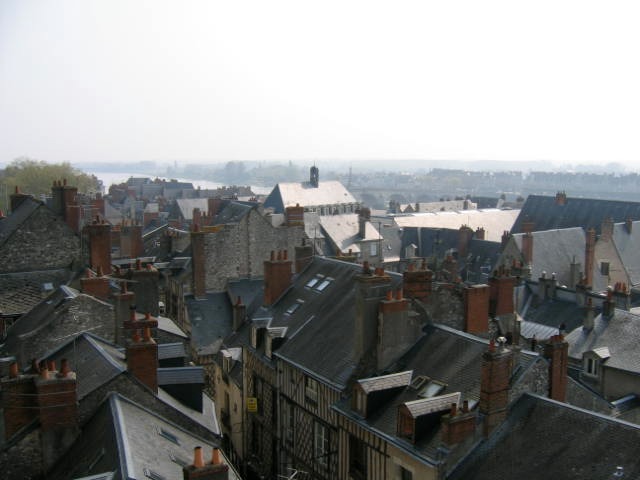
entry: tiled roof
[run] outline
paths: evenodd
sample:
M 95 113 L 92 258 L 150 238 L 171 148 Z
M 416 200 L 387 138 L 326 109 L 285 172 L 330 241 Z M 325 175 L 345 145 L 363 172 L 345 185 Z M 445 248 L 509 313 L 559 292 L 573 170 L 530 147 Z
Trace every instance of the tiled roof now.
M 387 375 L 363 379 L 357 380 L 365 393 L 370 393 L 376 391 L 408 386 L 411 382 L 412 375 L 412 371 L 407 371 Z
M 502 235 L 505 230 L 510 230 L 519 213 L 519 210 L 509 210 L 488 209 L 484 210 L 465 210 L 456 212 L 420 213 L 410 215 L 394 217 L 397 224 L 402 228 L 413 227 L 457 230 L 463 225 L 467 225 L 474 230 L 481 227 L 485 229 L 485 239 L 492 241 L 500 241 Z
M 222 339 L 231 334 L 232 324 L 232 314 L 231 305 L 225 292 L 207 294 L 205 299 L 201 299 L 187 298 L 186 302 L 191 324 L 191 342 L 199 354 L 204 355 L 215 354 L 222 345 Z
M 640 220 L 640 202 L 592 199 L 568 197 L 565 205 L 557 205 L 554 196 L 529 195 L 511 229 L 511 233 L 523 233 L 523 222 L 528 221 L 533 222 L 535 230 L 549 230 L 576 227 L 588 228 L 594 227 L 599 235 L 602 223 L 607 217 L 611 217 L 614 222 L 623 222 L 627 219 Z
M 511 410 L 505 423 L 500 427 L 446 478 L 450 480 L 536 480 L 542 477 L 558 479 L 613 479 L 618 466 L 623 468 L 625 478 L 638 478 L 640 474 L 640 464 L 637 453 L 637 446 L 640 441 L 640 427 L 562 403 L 528 394 L 524 394 Z
M 299 205 L 303 207 L 346 204 L 356 204 L 357 202 L 351 193 L 338 181 L 320 181 L 318 187 L 314 187 L 308 182 L 301 182 L 281 183 L 277 184 L 265 200 L 264 205 L 265 209 L 273 206 L 275 213 L 283 213 L 286 207 Z
M 595 318 L 593 330 L 588 331 L 579 326 L 565 337 L 569 343 L 569 356 L 574 359 L 581 360 L 584 353 L 604 347 L 608 348 L 610 356 L 605 365 L 609 367 L 636 373 L 640 373 L 640 349 L 638 349 L 638 338 L 640 338 L 640 316 L 631 313 L 623 310 L 616 309 L 613 318 L 608 320 L 599 315 Z

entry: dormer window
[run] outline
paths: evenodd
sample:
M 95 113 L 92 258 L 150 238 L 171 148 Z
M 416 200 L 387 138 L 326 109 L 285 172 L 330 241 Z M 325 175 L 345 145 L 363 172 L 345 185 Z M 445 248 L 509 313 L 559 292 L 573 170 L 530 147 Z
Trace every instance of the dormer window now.
M 595 358 L 587 358 L 586 361 L 585 367 L 586 373 L 593 376 L 597 376 L 598 367 L 597 362 Z

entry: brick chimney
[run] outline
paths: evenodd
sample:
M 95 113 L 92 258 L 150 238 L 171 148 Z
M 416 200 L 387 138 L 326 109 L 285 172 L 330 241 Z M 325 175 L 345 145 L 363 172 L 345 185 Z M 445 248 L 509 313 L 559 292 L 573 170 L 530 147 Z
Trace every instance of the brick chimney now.
M 208 198 L 207 202 L 208 206 L 208 214 L 212 221 L 215 221 L 215 218 L 222 208 L 225 202 L 222 198 Z
M 31 195 L 25 194 L 21 192 L 18 186 L 16 186 L 14 193 L 10 195 L 10 209 L 11 213 L 15 212 L 15 211 L 19 206 L 22 202 L 28 198 L 33 198 Z
M 304 226 L 304 207 L 302 207 L 298 204 L 295 206 L 290 206 L 285 208 L 285 222 L 287 226 Z
M 103 198 L 101 193 L 96 193 L 95 197 L 92 201 L 92 210 L 94 213 L 94 215 L 100 215 L 104 216 L 105 214 L 105 199 Z
M 566 402 L 567 378 L 568 356 L 568 342 L 566 342 L 562 334 L 551 336 L 544 346 L 544 357 L 550 362 L 549 369 L 549 397 L 555 400 L 563 402 Z
M 192 271 L 193 291 L 195 298 L 206 298 L 206 266 L 207 264 L 205 254 L 205 232 L 200 231 L 198 227 L 194 227 L 197 229 L 191 231 L 190 235 L 191 239 L 192 255 Z
M 39 375 L 34 378 L 38 401 L 40 422 L 43 431 L 72 427 L 77 427 L 77 395 L 76 374 L 71 371 L 67 360 L 62 358 L 60 371 L 56 371 L 54 361 L 47 366 L 42 362 Z
M 442 442 L 446 445 L 450 447 L 460 443 L 471 437 L 475 434 L 477 419 L 476 413 L 469 410 L 468 401 L 464 400 L 461 411 L 458 407 L 456 403 L 452 403 L 450 412 L 441 417 L 441 422 L 442 426 L 441 435 Z
M 122 225 L 120 233 L 120 253 L 122 258 L 138 258 L 144 256 L 144 248 L 142 234 L 142 225 L 136 222 L 125 225 Z
M 264 306 L 271 306 L 287 289 L 291 285 L 292 271 L 292 261 L 288 259 L 288 255 L 287 250 L 283 250 L 276 253 L 272 250 L 270 260 L 264 261 Z
M 395 361 L 412 347 L 420 335 L 422 326 L 416 316 L 409 309 L 409 300 L 403 297 L 402 289 L 395 292 L 387 290 L 385 299 L 380 301 L 377 326 L 377 345 L 376 358 L 378 371 L 382 371 Z
M 466 225 L 462 225 L 458 231 L 458 244 L 457 248 L 458 252 L 458 258 L 461 259 L 465 258 L 468 254 L 469 244 L 473 236 L 473 231 L 470 227 Z
M 607 295 L 606 299 L 602 302 L 602 317 L 608 320 L 615 316 L 615 308 L 614 289 L 610 285 L 607 289 Z
M 475 238 L 479 240 L 485 240 L 486 233 L 484 228 L 480 227 L 478 227 L 475 232 Z
M 489 279 L 490 296 L 489 305 L 489 312 L 492 317 L 509 314 L 513 314 L 514 310 L 514 302 L 513 298 L 516 279 L 502 266 L 497 270 L 493 274 Z
M 567 199 L 566 192 L 562 191 L 558 191 L 556 195 L 555 200 L 555 204 L 559 206 L 563 206 L 567 204 Z
M 420 270 L 416 270 L 413 264 L 408 264 L 408 270 L 403 273 L 403 291 L 405 296 L 412 299 L 417 299 L 424 302 L 428 301 L 428 299 L 432 291 L 433 272 L 426 267 L 426 262 L 423 260 Z
M 4 426 L 5 440 L 8 440 L 21 429 L 36 419 L 38 415 L 38 405 L 34 380 L 34 375 L 23 375 L 19 373 L 19 368 L 17 363 L 13 362 L 10 367 L 9 376 L 1 379 L 0 382 L 2 394 L 2 404 L 4 416 Z
M 505 250 L 504 249 L 511 238 L 511 235 L 509 231 L 505 230 L 502 235 L 501 240 L 501 250 Z
M 183 467 L 183 480 L 228 480 L 229 476 L 229 466 L 223 462 L 218 448 L 213 447 L 211 461 L 205 463 L 202 447 L 199 446 L 194 448 L 194 459 L 193 464 L 189 465 Z
M 492 339 L 488 350 L 482 356 L 480 397 L 479 406 L 480 413 L 484 415 L 484 434 L 489 435 L 506 417 L 507 413 L 510 379 L 513 367 L 513 353 L 505 344 L 504 338 L 500 338 L 497 346 Z
M 241 327 L 244 322 L 246 318 L 247 307 L 243 304 L 240 296 L 237 296 L 236 302 L 233 306 L 233 332 L 237 331 Z
M 137 330 L 134 329 L 132 339 L 128 344 L 126 348 L 127 369 L 142 383 L 148 387 L 156 393 L 158 392 L 158 381 L 157 377 L 158 361 L 158 347 L 151 335 L 151 330 L 149 326 L 143 328 L 143 335 L 141 338 Z
M 371 212 L 369 208 L 365 207 L 361 207 L 359 212 L 358 221 L 358 225 L 359 227 L 358 232 L 358 236 L 363 239 L 366 238 L 366 225 L 370 220 Z
M 603 220 L 601 227 L 601 232 L 600 239 L 604 241 L 610 241 L 612 237 L 613 233 L 613 229 L 614 225 L 612 217 L 608 217 Z
M 194 208 L 192 212 L 192 227 L 194 230 L 196 226 L 201 227 L 203 226 L 201 212 L 199 208 Z
M 585 269 L 584 276 L 585 274 L 584 282 L 585 286 L 590 290 L 593 285 L 593 274 L 595 258 L 595 249 L 596 233 L 595 229 L 592 227 L 587 230 L 586 234 L 585 255 Z
M 380 300 L 386 297 L 386 293 L 391 287 L 391 279 L 381 267 L 371 271 L 368 262 L 364 262 L 362 272 L 355 277 L 355 305 L 356 309 L 355 320 L 354 336 L 356 340 L 355 350 L 356 358 L 361 359 L 366 353 L 375 352 L 378 323 L 378 317 Z
M 592 298 L 590 297 L 586 299 L 586 304 L 584 307 L 583 328 L 589 331 L 593 329 L 594 327 L 595 309 L 592 302 Z
M 617 282 L 614 287 L 612 298 L 616 308 L 628 311 L 631 309 L 631 293 L 626 283 L 621 282 Z
M 124 324 L 131 319 L 131 312 L 132 310 L 135 317 L 135 294 L 131 291 L 128 290 L 126 281 L 122 281 L 120 291 L 114 295 L 115 337 L 115 343 L 123 346 L 125 338 L 122 331 Z
M 85 269 L 85 275 L 80 279 L 82 292 L 102 300 L 107 300 L 110 295 L 110 279 L 104 275 L 101 267 L 98 267 L 96 273 L 89 269 Z
M 103 272 L 107 275 L 111 273 L 111 225 L 97 218 L 90 224 L 85 226 L 84 229 L 88 237 L 89 253 L 89 261 L 90 265 L 94 270 L 101 266 Z
M 465 327 L 465 332 L 475 334 L 488 333 L 489 302 L 490 296 L 490 289 L 488 285 L 477 285 L 465 286 L 463 290 L 464 315 Z
M 300 273 L 313 259 L 313 246 L 308 242 L 306 238 L 302 238 L 302 244 L 298 246 L 295 246 L 295 272 Z

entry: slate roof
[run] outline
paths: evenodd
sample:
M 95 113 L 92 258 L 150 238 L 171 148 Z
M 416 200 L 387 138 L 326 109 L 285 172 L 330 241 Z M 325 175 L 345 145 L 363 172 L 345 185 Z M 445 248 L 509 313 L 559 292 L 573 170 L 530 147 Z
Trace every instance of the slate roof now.
M 176 336 L 181 337 L 187 339 L 188 337 L 173 321 L 169 318 L 161 316 L 157 317 L 158 325 L 158 329 L 172 334 Z
M 612 479 L 618 465 L 624 468 L 624 478 L 638 478 L 640 474 L 640 461 L 637 454 L 637 446 L 640 441 L 640 427 L 635 425 L 530 394 L 524 394 L 511 410 L 506 421 L 446 478 L 452 480 L 538 480 L 541 476 L 558 479 Z
M 308 182 L 300 182 L 278 183 L 264 201 L 264 208 L 274 208 L 274 213 L 284 213 L 285 207 L 299 205 L 303 207 L 308 207 L 328 205 L 357 204 L 358 202 L 348 190 L 338 181 L 320 181 L 318 188 L 314 187 Z
M 373 215 L 372 214 L 370 222 L 380 231 L 382 239 L 382 250 L 385 263 L 399 261 L 402 255 L 402 230 L 396 223 L 394 217 Z
M 350 249 L 355 254 L 361 251 L 359 244 L 363 241 L 382 240 L 381 234 L 370 221 L 366 222 L 365 227 L 365 238 L 359 237 L 359 218 L 358 214 L 341 214 L 339 215 L 329 215 L 320 217 L 320 224 L 325 234 L 325 237 L 329 237 L 333 243 L 343 254 L 347 254 Z
M 524 307 L 519 312 L 523 320 L 555 329 L 556 335 L 561 324 L 565 323 L 565 330 L 569 332 L 583 324 L 585 312 L 583 307 L 578 306 L 575 300 L 564 300 L 560 298 L 541 300 L 531 290 L 532 286 L 527 284 L 526 294 L 528 298 Z M 594 306 L 597 312 L 600 308 Z
M 476 283 L 487 283 L 489 276 L 500 258 L 501 248 L 501 243 L 488 240 L 483 240 L 472 238 L 469 243 L 468 249 L 468 253 L 466 262 L 460 262 L 461 272 L 461 278 Z
M 205 299 L 196 299 L 192 297 L 186 297 L 186 304 L 191 324 L 191 343 L 199 354 L 204 355 L 214 354 L 218 351 L 222 344 L 223 338 L 227 337 L 232 331 L 232 311 L 230 301 L 225 292 L 207 294 Z
M 640 374 L 640 349 L 638 349 L 638 340 L 640 336 L 640 316 L 631 313 L 623 310 L 616 309 L 613 317 L 609 321 L 599 314 L 594 321 L 594 328 L 588 332 L 581 327 L 577 328 L 568 334 L 566 338 L 569 343 L 569 357 L 580 361 L 584 353 L 607 346 L 611 357 L 605 362 L 605 366 Z
M 68 466 L 62 463 L 48 476 L 53 479 L 75 477 L 114 471 L 120 472 L 118 478 L 154 478 L 149 475 L 154 473 L 164 478 L 182 478 L 182 465 L 191 463 L 193 459 L 193 451 L 196 446 L 202 446 L 206 458 L 215 445 L 118 394 L 111 393 L 83 428 L 81 435 L 64 457 L 71 459 Z M 235 480 L 240 478 L 230 466 L 228 478 Z
M 570 265 L 574 260 L 581 265 L 584 272 L 584 262 L 586 237 L 585 230 L 580 227 L 541 231 L 537 228 L 533 235 L 533 255 L 531 269 L 531 278 L 535 280 L 541 277 L 543 270 L 550 279 L 552 273 L 556 273 L 556 279 L 560 285 L 567 285 L 572 289 L 570 271 Z M 523 234 L 516 234 L 512 236 L 520 251 L 522 251 L 522 240 Z M 594 287 L 599 290 L 599 285 Z
M 576 227 L 588 228 L 593 227 L 599 235 L 602 222 L 608 217 L 612 218 L 614 223 L 623 222 L 627 219 L 640 220 L 640 202 L 592 199 L 568 197 L 565 205 L 557 205 L 554 196 L 529 195 L 511 229 L 511 233 L 523 233 L 523 222 L 528 221 L 534 222 L 534 230 L 549 230 Z
M 18 315 L 26 313 L 34 306 L 43 300 L 43 294 L 50 294 L 55 289 L 68 283 L 74 274 L 68 269 L 51 270 L 0 274 L 0 312 L 4 315 Z M 51 292 L 46 290 L 50 288 Z
M 329 384 L 339 389 L 344 389 L 355 370 L 359 360 L 356 356 L 354 333 L 355 305 L 355 277 L 361 274 L 362 266 L 333 259 L 315 257 L 308 267 L 297 276 L 291 287 L 276 303 L 268 313 L 272 318 L 269 327 L 288 327 L 287 340 L 274 354 L 298 366 Z M 398 274 L 387 272 L 390 276 L 393 288 L 398 289 L 403 278 Z M 325 280 L 329 280 L 329 284 L 320 292 L 317 287 Z M 301 304 L 292 314 L 285 313 L 296 303 Z M 312 287 L 306 286 L 313 278 L 318 280 Z
M 17 209 L 5 218 L 0 221 L 0 248 L 4 244 L 17 229 L 40 207 L 44 205 L 42 203 L 30 197 L 26 197 L 20 204 Z
M 613 241 L 621 259 L 623 265 L 631 281 L 632 286 L 640 284 L 640 221 L 636 221 L 632 223 L 632 229 L 629 233 L 624 223 L 614 224 L 613 235 Z
M 249 279 L 244 278 L 227 282 L 227 290 L 231 303 L 234 304 L 237 300 L 239 296 L 243 304 L 247 306 L 247 315 L 251 316 L 255 310 L 261 306 L 264 295 L 264 282 L 262 278 L 258 279 L 253 278 Z
M 174 358 L 183 358 L 187 357 L 187 355 L 183 343 L 165 343 L 163 344 L 158 344 L 158 359 L 160 360 Z
M 202 214 L 208 212 L 208 200 L 205 198 L 177 198 L 176 203 L 180 214 L 185 220 L 190 221 L 193 219 L 193 208 L 199 208 Z
M 204 384 L 204 369 L 200 366 L 195 367 L 185 367 L 163 368 L 158 368 L 158 385 L 169 385 L 192 384 Z
M 514 210 L 484 209 L 486 210 L 466 210 L 455 212 L 450 211 L 433 213 L 419 213 L 408 215 L 400 215 L 394 217 L 397 224 L 402 228 L 415 227 L 457 230 L 463 225 L 469 225 L 474 231 L 481 226 L 485 231 L 485 239 L 492 241 L 500 241 L 504 231 L 511 229 L 520 211 Z
M 234 201 L 230 202 L 219 211 L 214 220 L 214 224 L 223 224 L 238 223 L 255 207 L 255 203 L 245 203 Z

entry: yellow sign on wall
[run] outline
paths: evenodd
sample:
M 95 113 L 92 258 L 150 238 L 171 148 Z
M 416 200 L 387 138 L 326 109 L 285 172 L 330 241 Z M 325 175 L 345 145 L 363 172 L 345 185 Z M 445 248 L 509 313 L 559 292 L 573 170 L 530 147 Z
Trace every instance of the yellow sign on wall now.
M 256 413 L 258 410 L 258 401 L 256 397 L 248 397 L 247 400 L 247 411 L 251 413 Z

